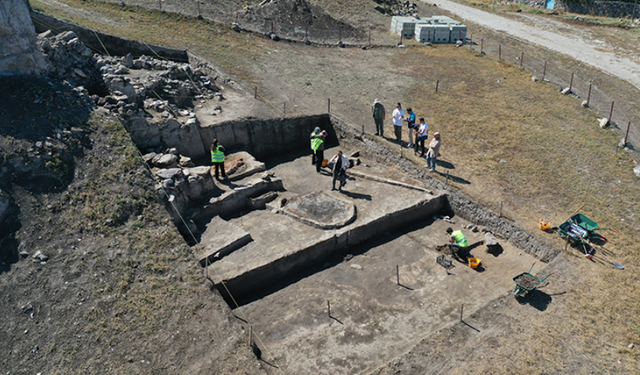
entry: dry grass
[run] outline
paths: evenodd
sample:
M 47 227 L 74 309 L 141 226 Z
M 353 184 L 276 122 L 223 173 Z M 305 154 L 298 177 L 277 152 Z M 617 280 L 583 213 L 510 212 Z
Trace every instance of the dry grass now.
M 439 131 L 443 134 L 443 155 L 456 167 L 451 173 L 469 180 L 471 184 L 458 187 L 497 211 L 501 201 L 506 203 L 507 213 L 531 232 L 535 233 L 538 218 L 549 218 L 557 225 L 579 207 L 584 206 L 583 212 L 604 227 L 614 227 L 618 233 L 602 232 L 611 240 L 607 246 L 614 253 L 613 260 L 626 264 L 629 270 L 622 272 L 613 271 L 610 265 L 600 265 L 577 259 L 585 290 L 575 290 L 567 304 L 566 321 L 559 322 L 557 316 L 536 323 L 539 329 L 527 330 L 522 340 L 533 345 L 517 348 L 514 372 L 538 368 L 537 363 L 555 364 L 556 369 L 562 369 L 563 361 L 558 355 L 574 346 L 594 355 L 591 359 L 606 367 L 606 358 L 614 354 L 627 360 L 627 369 L 638 368 L 638 352 L 626 349 L 627 344 L 636 340 L 640 333 L 639 307 L 637 294 L 638 280 L 632 273 L 640 259 L 640 250 L 637 243 L 640 185 L 631 170 L 634 165 L 628 154 L 615 148 L 619 138 L 612 130 L 598 128 L 594 113 L 581 109 L 576 99 L 559 94 L 554 86 L 531 82 L 529 74 L 512 65 L 489 60 L 467 50 L 455 52 L 442 48 L 425 52 L 428 57 L 417 54 L 396 60 L 396 64 L 418 67 L 414 76 L 429 80 L 447 76 L 446 89 L 426 94 L 419 86 L 409 91 L 417 93 L 411 100 L 418 113 L 427 113 L 427 119 L 431 123 L 430 132 Z M 554 337 L 544 334 L 543 324 L 554 327 L 558 334 Z M 437 55 L 438 66 L 417 64 L 421 61 L 434 60 Z M 559 238 L 541 234 L 561 247 Z M 469 72 L 473 74 L 448 75 L 450 71 Z

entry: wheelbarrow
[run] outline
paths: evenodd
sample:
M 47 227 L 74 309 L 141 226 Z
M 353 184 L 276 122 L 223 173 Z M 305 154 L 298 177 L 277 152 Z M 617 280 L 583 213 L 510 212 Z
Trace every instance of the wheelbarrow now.
M 534 275 L 530 273 L 536 262 L 534 262 L 530 268 L 528 272 L 524 272 L 512 278 L 516 285 L 514 289 L 513 294 L 517 296 L 522 296 L 529 292 L 534 290 L 545 280 L 550 276 L 554 274 L 553 272 L 541 279 Z
M 591 245 L 592 242 L 602 246 L 607 242 L 606 238 L 601 234 L 594 231 L 599 230 L 613 229 L 609 228 L 600 228 L 598 224 L 582 214 L 578 213 L 565 222 L 558 226 L 557 231 L 561 237 L 574 246 L 583 250 L 585 256 L 592 257 L 595 255 L 595 247 Z

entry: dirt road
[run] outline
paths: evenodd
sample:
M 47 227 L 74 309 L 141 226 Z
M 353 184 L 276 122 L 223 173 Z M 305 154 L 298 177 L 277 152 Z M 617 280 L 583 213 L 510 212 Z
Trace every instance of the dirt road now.
M 612 50 L 608 47 L 604 41 L 590 38 L 588 34 L 576 28 L 568 27 L 564 24 L 554 20 L 543 17 L 535 17 L 534 25 L 524 23 L 524 17 L 523 22 L 509 19 L 484 11 L 447 0 L 438 0 L 437 5 L 441 8 L 454 14 L 465 20 L 495 31 L 505 33 L 515 38 L 529 42 L 569 56 L 628 82 L 640 90 L 640 63 L 629 58 L 606 50 Z

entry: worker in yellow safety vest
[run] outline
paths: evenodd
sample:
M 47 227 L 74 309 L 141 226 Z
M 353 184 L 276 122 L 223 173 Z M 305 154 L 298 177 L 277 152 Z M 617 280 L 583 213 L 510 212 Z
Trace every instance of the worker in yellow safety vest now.
M 214 139 L 210 149 L 211 155 L 211 161 L 215 169 L 215 178 L 218 179 L 219 177 L 219 169 L 223 179 L 227 179 L 224 165 L 225 157 L 225 153 L 224 155 L 225 150 L 223 146 L 219 145 L 218 140 Z
M 317 126 L 310 136 L 310 143 L 313 154 L 312 157 L 312 165 L 315 165 L 317 173 L 320 173 L 320 169 L 322 168 L 322 164 L 324 159 L 324 141 L 327 134 L 324 130 L 321 131 Z
M 445 231 L 450 235 L 449 244 L 449 248 L 453 257 L 461 261 L 466 261 L 460 258 L 464 257 L 468 258 L 469 255 L 465 248 L 469 246 L 469 242 L 464 235 L 461 230 L 453 231 L 450 227 Z

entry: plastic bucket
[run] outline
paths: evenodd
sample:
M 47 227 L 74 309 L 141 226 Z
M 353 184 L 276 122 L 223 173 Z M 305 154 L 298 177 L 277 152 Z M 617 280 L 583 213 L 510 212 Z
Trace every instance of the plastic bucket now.
M 541 219 L 539 223 L 539 226 L 540 230 L 545 231 L 550 228 L 550 222 L 547 221 L 543 219 Z
M 480 265 L 481 261 L 481 260 L 477 258 L 471 257 L 472 258 L 468 258 L 468 263 L 470 268 L 475 269 Z
M 322 162 L 322 167 L 326 167 L 328 164 L 328 160 L 326 159 L 325 158 Z

